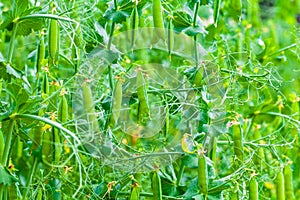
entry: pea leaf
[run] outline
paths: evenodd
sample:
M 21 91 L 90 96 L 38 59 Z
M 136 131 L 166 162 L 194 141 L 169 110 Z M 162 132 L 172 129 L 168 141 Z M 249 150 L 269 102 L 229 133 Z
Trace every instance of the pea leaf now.
M 7 28 L 7 30 L 11 31 L 13 26 L 13 23 L 18 23 L 17 34 L 17 35 L 21 35 L 25 36 L 31 33 L 32 30 L 40 30 L 42 27 L 43 23 L 43 19 L 25 19 L 20 21 L 15 19 L 21 18 L 19 17 L 30 15 L 31 13 L 35 13 L 41 10 L 41 7 L 33 7 L 28 9 L 28 5 L 29 1 L 27 0 L 15 0 L 11 9 L 10 11 L 4 12 L 2 17 L 3 19 L 0 23 L 0 30 L 3 29 Z
M 15 18 L 21 16 L 26 9 L 28 8 L 29 0 L 14 0 L 12 8 L 13 14 L 13 15 Z
M 190 26 L 181 30 L 186 34 L 190 36 L 196 36 L 198 34 L 207 34 L 207 32 L 204 27 L 205 26 L 198 26 L 192 27 Z
M 10 174 L 3 166 L 0 166 L 0 184 L 9 185 L 9 186 L 13 184 L 11 183 L 18 181 L 15 177 Z
M 14 19 L 12 10 L 8 10 L 10 11 L 4 12 L 2 14 L 2 20 L 0 22 L 0 30 L 7 28 L 9 31 L 12 30 L 12 26 L 13 22 L 12 22 Z
M 43 24 L 43 20 L 42 19 L 38 19 L 34 18 L 36 19 L 26 19 L 19 22 L 17 31 L 17 35 L 21 35 L 25 36 L 30 34 L 32 31 L 32 30 L 36 31 L 41 29 Z
M 126 18 L 130 16 L 130 13 L 123 11 L 119 10 L 117 11 L 113 8 L 114 9 L 110 8 L 112 9 L 109 8 L 104 14 L 104 16 L 107 20 L 111 20 L 116 23 L 123 23 L 121 22 L 126 21 Z

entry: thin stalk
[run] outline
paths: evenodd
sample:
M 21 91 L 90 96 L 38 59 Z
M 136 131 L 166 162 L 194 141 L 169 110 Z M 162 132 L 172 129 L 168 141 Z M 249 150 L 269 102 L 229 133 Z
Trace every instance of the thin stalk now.
M 198 55 L 197 42 L 197 35 L 195 35 L 194 38 L 194 52 L 195 56 L 196 66 L 197 67 L 199 63 L 198 59 Z M 193 27 L 197 26 L 196 25 L 198 13 L 200 2 L 197 2 L 195 6 L 194 16 L 193 21 Z
M 36 120 L 41 121 L 52 126 L 61 130 L 71 136 L 76 142 L 80 143 L 80 141 L 78 137 L 72 132 L 64 127 L 59 123 L 51 120 L 50 119 L 38 116 L 29 114 L 19 114 L 17 113 L 12 115 L 9 117 L 13 119 L 20 118 L 24 118 Z
M 13 23 L 13 25 L 12 36 L 10 40 L 10 44 L 8 54 L 8 63 L 11 63 L 12 61 L 13 54 L 15 41 L 16 37 L 16 34 L 18 23 Z
M 8 162 L 9 159 L 8 158 L 10 150 L 12 138 L 13 127 L 14 125 L 14 121 L 12 118 L 9 122 L 8 130 L 7 133 L 6 138 L 5 147 L 2 160 L 1 162 L 2 166 L 6 166 Z
M 177 186 L 179 186 L 181 180 L 184 172 L 185 166 L 183 161 L 181 160 L 180 166 L 177 179 Z
M 26 185 L 26 189 L 25 193 L 24 198 L 26 198 L 29 192 L 30 185 L 32 182 L 33 178 L 35 174 L 36 169 L 38 162 L 37 156 L 36 158 L 35 156 L 34 161 L 33 166 L 32 166 L 30 174 L 28 181 Z
M 1 161 L 0 162 L 3 167 L 7 165 L 9 159 L 8 158 L 10 150 L 12 138 L 13 127 L 14 125 L 14 120 L 10 120 L 9 123 L 8 129 L 6 137 L 5 148 L 3 153 L 3 157 Z M 2 184 L 0 184 L 0 200 L 4 199 L 2 198 L 4 197 L 5 199 L 5 195 L 4 195 L 6 190 L 5 191 L 5 186 Z

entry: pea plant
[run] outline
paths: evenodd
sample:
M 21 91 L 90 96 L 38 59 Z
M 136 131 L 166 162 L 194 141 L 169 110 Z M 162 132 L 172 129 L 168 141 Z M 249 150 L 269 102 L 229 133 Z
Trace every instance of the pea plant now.
M 300 1 L 250 0 L 223 1 L 219 0 L 91 0 L 87 1 L 55 0 L 1 0 L 0 6 L 0 199 L 173 199 L 270 199 L 300 199 L 300 146 L 299 142 L 300 118 L 299 108 L 300 98 L 298 72 L 300 49 Z

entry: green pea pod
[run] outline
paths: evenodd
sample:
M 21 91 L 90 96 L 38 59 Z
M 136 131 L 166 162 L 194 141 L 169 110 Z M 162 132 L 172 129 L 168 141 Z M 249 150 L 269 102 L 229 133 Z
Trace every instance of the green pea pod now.
M 154 172 L 152 178 L 152 185 L 153 195 L 153 199 L 158 200 L 162 200 L 162 193 L 161 180 L 157 169 L 157 171 Z
M 214 6 L 214 26 L 217 27 L 217 24 L 219 16 L 220 10 L 220 6 L 221 0 L 214 0 L 214 4 L 213 2 Z
M 138 115 L 138 123 L 143 124 L 144 124 L 146 120 L 150 118 L 150 112 L 148 104 L 148 99 L 146 86 L 146 82 L 142 72 L 139 68 L 137 71 L 137 94 L 139 102 Z
M 5 143 L 2 131 L 1 130 L 0 128 L 0 161 L 2 161 L 4 150 Z
M 168 25 L 168 52 L 171 59 L 171 55 L 174 47 L 174 33 L 172 19 L 170 19 Z
M 44 163 L 48 164 L 52 163 L 53 159 L 53 153 L 52 155 L 53 149 L 53 144 L 52 146 L 53 137 L 52 132 L 47 130 L 43 133 L 42 148 L 42 159 Z
M 34 136 L 33 134 L 33 140 L 31 150 L 33 151 L 37 149 L 39 149 L 37 148 L 41 145 L 42 137 L 42 123 L 40 123 L 34 128 L 33 132 Z
M 16 144 L 17 142 L 16 147 L 17 145 L 16 158 L 18 159 L 22 158 L 23 152 L 23 143 L 20 138 L 20 136 L 17 136 L 17 139 Z
M 2 89 L 3 79 L 0 79 L 0 96 L 1 98 Z
M 120 113 L 122 102 L 122 85 L 121 80 L 118 80 L 114 90 L 113 99 L 113 109 L 112 107 L 113 120 L 111 120 L 115 123 L 117 123 L 120 115 Z
M 41 90 L 42 94 L 47 94 L 48 96 L 49 92 L 49 82 L 47 72 L 44 72 L 42 83 Z
M 258 184 L 255 178 L 256 177 L 252 177 L 250 181 L 249 188 L 249 200 L 256 200 L 260 199 L 258 197 Z
M 206 197 L 208 193 L 208 180 L 207 182 L 208 176 L 206 158 L 205 159 L 204 155 L 199 155 L 198 158 L 198 186 L 201 194 L 202 194 Z
M 131 38 L 131 44 L 132 48 L 135 42 L 136 37 L 138 33 L 139 17 L 138 15 L 137 4 L 132 11 L 130 18 Z
M 294 200 L 295 199 L 293 189 L 293 179 L 292 181 L 293 177 L 291 176 L 293 176 L 291 168 L 291 165 L 289 164 L 285 166 L 283 170 L 284 175 L 284 179 L 285 195 L 286 199 L 290 200 Z
M 87 116 L 88 123 L 89 125 L 89 129 L 92 130 L 94 131 L 92 132 L 100 133 L 100 131 L 99 127 L 96 113 L 94 108 L 93 97 L 92 92 L 89 86 L 85 83 L 83 86 L 83 92 L 82 90 L 83 100 L 83 105 L 85 113 Z
M 256 150 L 256 152 L 253 157 L 253 162 L 256 164 L 257 168 L 261 170 L 262 168 L 262 160 L 264 160 L 264 153 L 263 148 L 259 147 Z M 254 133 L 254 140 L 258 140 L 261 139 L 261 135 L 259 130 L 255 130 Z
M 160 38 L 164 40 L 165 38 L 164 28 L 163 15 L 163 11 L 161 3 L 161 0 L 153 0 L 152 8 L 153 16 L 154 27 L 158 29 L 156 30 L 155 31 L 156 35 L 154 37 L 158 36 Z
M 232 127 L 233 138 L 234 146 L 234 151 L 235 155 L 241 163 L 243 160 L 243 138 L 241 130 L 239 124 L 234 124 Z
M 132 188 L 130 196 L 130 200 L 139 200 L 140 192 L 141 189 L 139 185 L 137 184 L 139 183 L 134 183 L 132 186 Z
M 277 200 L 285 200 L 285 189 L 284 176 L 281 170 L 277 175 L 275 182 L 276 186 L 276 194 Z
M 36 200 L 42 200 L 43 198 L 43 192 L 42 187 L 38 187 L 38 192 L 36 198 Z
M 131 180 L 135 180 L 134 179 L 133 175 L 126 175 L 126 176 L 122 178 L 122 179 L 118 181 L 118 184 L 121 186 L 118 188 L 122 189 L 123 188 L 131 182 L 133 181 Z
M 44 38 L 45 37 L 41 36 L 38 47 L 37 56 L 37 66 L 36 68 L 37 72 L 40 72 L 42 68 L 44 62 L 45 54 L 45 45 Z
M 199 70 L 198 68 L 194 74 L 193 79 L 193 85 L 197 87 L 198 88 L 203 86 L 203 72 L 204 74 L 203 69 L 203 67 L 200 67 Z
M 56 163 L 60 161 L 62 149 L 61 138 L 60 140 L 59 130 L 56 128 L 52 128 L 53 139 L 54 149 L 54 160 Z
M 59 35 L 60 37 L 59 29 L 59 25 L 57 20 L 56 19 L 52 19 L 50 20 L 49 33 L 49 44 L 48 42 L 49 50 L 49 55 L 52 62 L 56 62 L 58 60 L 59 48 Z
M 65 95 L 63 95 L 60 100 L 59 102 L 58 113 L 58 120 L 62 123 L 63 123 L 67 122 L 68 118 L 68 103 L 66 98 Z

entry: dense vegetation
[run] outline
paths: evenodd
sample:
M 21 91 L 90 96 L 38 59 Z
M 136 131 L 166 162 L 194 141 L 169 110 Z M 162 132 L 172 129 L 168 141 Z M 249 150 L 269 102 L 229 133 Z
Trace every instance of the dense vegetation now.
M 300 199 L 300 112 L 300 82 L 298 78 L 300 63 L 300 0 L 234 0 L 230 1 L 214 0 L 111 0 L 75 0 L 1 0 L 0 6 L 0 199 L 220 199 Z

